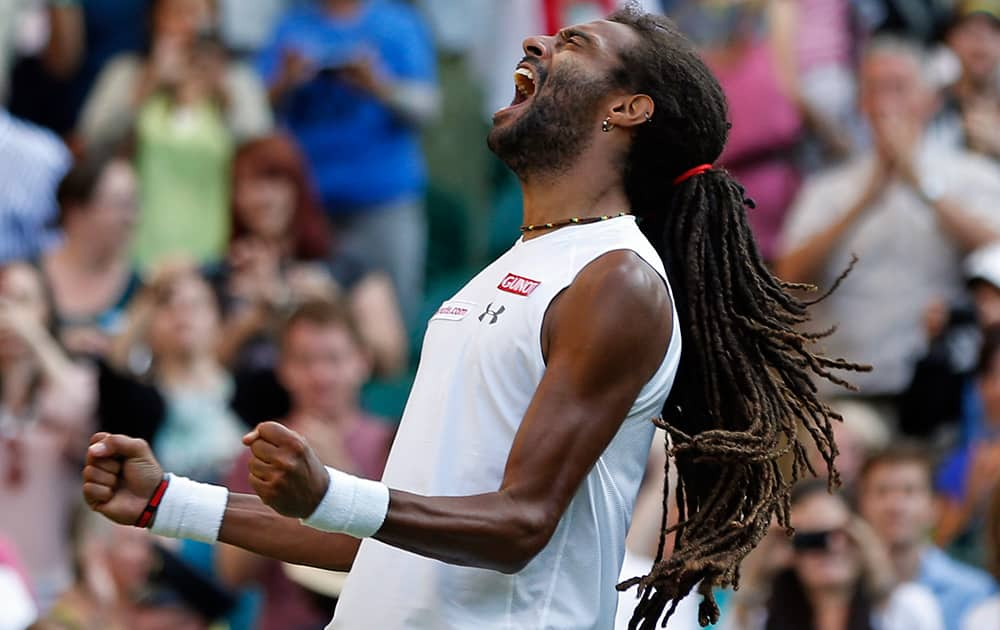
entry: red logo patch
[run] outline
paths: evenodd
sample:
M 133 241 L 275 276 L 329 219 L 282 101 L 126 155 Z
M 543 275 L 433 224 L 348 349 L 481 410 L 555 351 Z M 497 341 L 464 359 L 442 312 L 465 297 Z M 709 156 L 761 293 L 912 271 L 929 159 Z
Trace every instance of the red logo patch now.
M 506 277 L 500 282 L 497 288 L 503 291 L 526 297 L 532 293 L 540 284 L 540 282 L 510 273 L 508 273 Z

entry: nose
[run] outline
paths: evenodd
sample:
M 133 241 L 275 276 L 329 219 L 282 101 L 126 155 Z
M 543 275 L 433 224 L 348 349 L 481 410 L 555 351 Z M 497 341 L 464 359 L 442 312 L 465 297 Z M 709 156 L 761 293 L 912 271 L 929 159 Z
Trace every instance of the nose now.
M 551 46 L 549 42 L 551 38 L 542 36 L 527 37 L 523 42 L 522 47 L 526 56 L 532 57 L 543 58 L 547 56 L 551 50 Z

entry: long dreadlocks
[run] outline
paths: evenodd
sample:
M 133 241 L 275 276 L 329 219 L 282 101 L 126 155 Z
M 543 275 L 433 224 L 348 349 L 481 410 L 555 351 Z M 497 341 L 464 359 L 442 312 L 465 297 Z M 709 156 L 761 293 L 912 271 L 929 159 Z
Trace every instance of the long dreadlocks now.
M 651 96 L 656 106 L 652 121 L 638 128 L 625 163 L 625 191 L 647 237 L 657 246 L 672 284 L 685 345 L 675 382 L 658 425 L 667 431 L 668 464 L 673 459 L 679 472 L 675 500 L 679 523 L 667 529 L 665 517 L 655 565 L 649 574 L 619 584 L 620 591 L 638 585 L 641 596 L 629 629 L 652 630 L 669 605 L 667 616 L 695 585 L 703 596 L 698 615 L 701 625 L 717 622 L 719 614 L 712 588 L 738 585 L 738 564 L 765 534 L 773 515 L 788 528 L 790 487 L 810 468 L 800 427 L 804 427 L 826 462 L 831 485 L 839 482 L 833 463 L 837 453 L 830 422 L 840 417 L 819 399 L 812 379 L 815 375 L 848 387 L 831 369 L 862 370 L 866 367 L 828 358 L 810 350 L 814 342 L 833 331 L 809 334 L 796 330 L 809 320 L 808 302 L 796 296 L 807 286 L 786 284 L 773 276 L 759 255 L 747 221 L 746 207 L 754 205 L 727 172 L 717 168 L 673 186 L 673 179 L 695 165 L 714 162 L 723 150 L 729 128 L 725 96 L 712 74 L 669 19 L 644 13 L 631 6 L 608 18 L 631 27 L 640 35 L 638 44 L 625 51 L 613 79 L 618 86 Z M 672 554 L 664 558 L 664 540 L 670 531 L 677 532 Z M 787 454 L 791 460 L 790 475 L 780 465 Z M 664 516 L 668 506 L 668 490 L 664 497 Z

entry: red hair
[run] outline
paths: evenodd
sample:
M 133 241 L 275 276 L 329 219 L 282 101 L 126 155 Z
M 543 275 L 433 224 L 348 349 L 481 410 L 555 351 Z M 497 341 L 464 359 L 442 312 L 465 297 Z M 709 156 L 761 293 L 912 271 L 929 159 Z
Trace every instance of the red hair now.
M 285 134 L 275 133 L 246 142 L 237 151 L 233 159 L 232 174 L 234 188 L 237 177 L 281 177 L 290 180 L 296 191 L 295 208 L 289 226 L 293 257 L 304 260 L 323 259 L 329 256 L 331 237 L 330 230 L 307 171 L 305 159 L 295 142 Z M 235 208 L 235 194 L 231 203 L 231 242 L 245 236 L 248 231 Z

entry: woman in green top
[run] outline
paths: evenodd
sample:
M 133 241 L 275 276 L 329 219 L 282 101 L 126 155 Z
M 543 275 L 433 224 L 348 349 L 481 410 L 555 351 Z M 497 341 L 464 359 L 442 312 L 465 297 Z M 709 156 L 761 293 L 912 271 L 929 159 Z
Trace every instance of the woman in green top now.
M 132 249 L 135 260 L 144 269 L 167 257 L 179 254 L 207 263 L 221 258 L 228 240 L 229 168 L 235 144 L 268 131 L 272 123 L 264 87 L 248 67 L 228 61 L 219 43 L 204 34 L 214 19 L 208 0 L 153 0 L 151 8 L 151 43 L 145 56 L 126 54 L 112 60 L 102 73 L 84 107 L 79 134 L 85 147 L 117 143 L 134 134 L 140 190 L 140 214 Z

